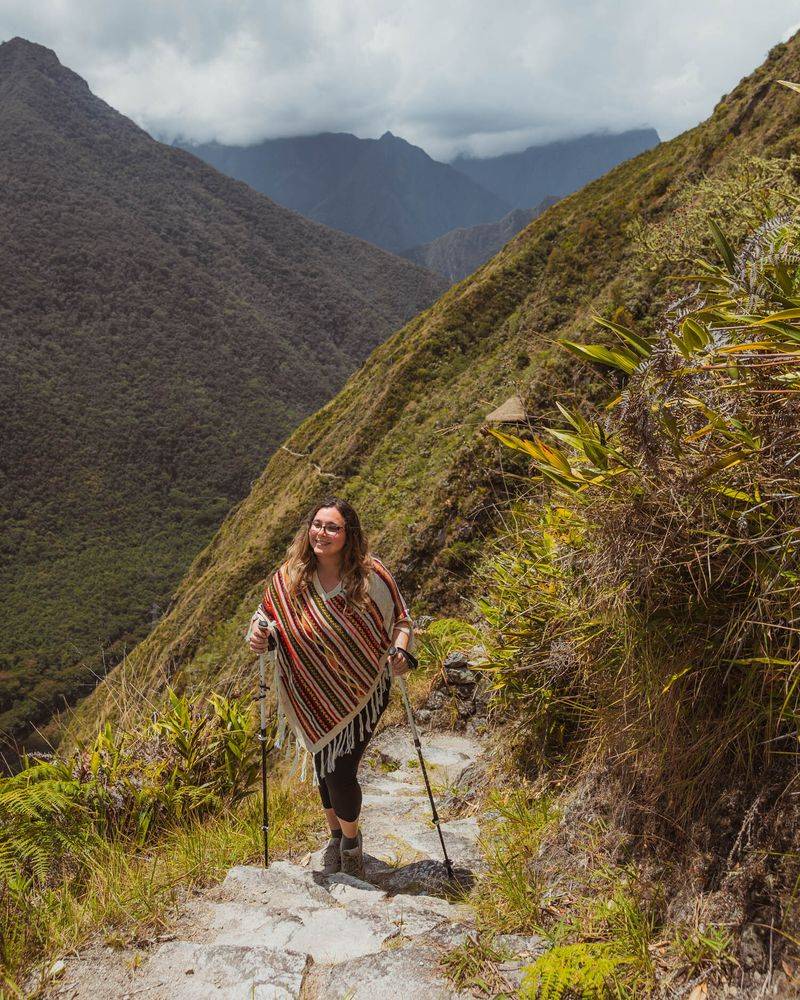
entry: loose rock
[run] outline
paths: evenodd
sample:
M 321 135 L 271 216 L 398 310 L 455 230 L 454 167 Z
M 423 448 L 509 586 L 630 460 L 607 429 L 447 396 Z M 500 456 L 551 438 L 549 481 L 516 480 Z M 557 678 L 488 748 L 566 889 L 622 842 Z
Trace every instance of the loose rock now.
M 467 686 L 474 687 L 477 682 L 477 677 L 467 666 L 457 666 L 455 667 L 445 667 L 445 674 L 449 684 L 459 686 Z

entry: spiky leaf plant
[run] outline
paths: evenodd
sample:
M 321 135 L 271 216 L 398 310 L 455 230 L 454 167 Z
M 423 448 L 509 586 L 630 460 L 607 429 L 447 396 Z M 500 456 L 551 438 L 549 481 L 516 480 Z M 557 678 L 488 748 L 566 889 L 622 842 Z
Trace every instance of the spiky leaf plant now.
M 624 765 L 654 809 L 680 823 L 713 800 L 713 791 L 729 781 L 745 782 L 774 762 L 797 767 L 800 712 L 800 579 L 797 568 L 800 504 L 800 224 L 792 209 L 763 223 L 735 252 L 719 225 L 710 226 L 719 261 L 699 259 L 686 291 L 667 312 L 657 336 L 647 337 L 602 319 L 619 346 L 563 344 L 581 358 L 623 371 L 628 383 L 607 405 L 605 417 L 591 419 L 560 406 L 568 425 L 530 440 L 492 431 L 504 444 L 530 454 L 533 470 L 552 486 L 552 503 L 546 508 L 522 504 L 515 510 L 521 529 L 503 542 L 488 573 L 489 594 L 480 604 L 495 634 L 491 658 L 498 695 L 526 703 L 540 749 L 569 744 L 575 734 L 607 760 Z

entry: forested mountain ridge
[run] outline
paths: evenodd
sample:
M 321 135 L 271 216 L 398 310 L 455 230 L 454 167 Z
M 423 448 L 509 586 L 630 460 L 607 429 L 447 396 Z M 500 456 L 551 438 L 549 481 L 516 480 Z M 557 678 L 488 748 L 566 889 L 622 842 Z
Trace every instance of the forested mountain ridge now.
M 527 211 L 551 196 L 568 194 L 622 161 L 658 143 L 658 134 L 652 129 L 637 129 L 614 135 L 592 135 L 531 147 L 518 153 L 486 158 L 458 157 L 451 165 L 434 160 L 422 149 L 387 131 L 380 139 L 362 139 L 345 132 L 266 140 L 251 146 L 232 146 L 219 143 L 180 144 L 212 165 L 304 215 L 416 260 L 409 252 L 454 231 L 501 221 L 514 206 Z M 460 276 L 464 276 L 485 260 L 486 255 Z
M 497 221 L 466 228 L 455 229 L 426 244 L 404 251 L 401 255 L 453 282 L 462 280 L 501 250 L 504 245 L 526 226 L 534 218 L 558 199 L 548 198 L 534 209 L 515 209 Z
M 282 440 L 303 417 L 323 405 L 372 349 L 440 293 L 442 280 L 362 241 L 308 221 L 214 170 L 194 156 L 156 141 L 91 93 L 86 83 L 43 47 L 18 38 L 0 45 L 0 318 L 4 347 L 0 363 L 3 433 L 0 514 L 3 523 L 0 574 L 0 736 L 17 735 L 90 686 L 156 620 L 185 569 Z
M 319 222 L 360 237 L 395 253 L 429 240 L 456 227 L 495 221 L 507 212 L 510 205 L 460 172 L 431 158 L 425 151 L 388 131 L 378 139 L 361 139 L 348 133 L 324 133 L 319 135 L 266 140 L 251 147 L 228 146 L 215 143 L 183 146 L 222 171 L 247 183 L 285 206 Z
M 548 196 L 560 197 L 575 191 L 621 162 L 657 145 L 660 141 L 657 132 L 651 128 L 629 130 L 619 134 L 599 133 L 533 146 L 519 152 L 484 158 L 460 156 L 452 163 L 456 169 L 515 207 L 524 208 L 538 204 Z
M 143 697 L 163 690 L 166 682 L 197 689 L 252 684 L 252 659 L 242 644 L 242 631 L 263 584 L 310 503 L 332 489 L 347 496 L 360 510 L 376 551 L 398 574 L 417 611 L 458 609 L 474 584 L 468 571 L 493 530 L 504 479 L 497 470 L 498 447 L 479 433 L 484 415 L 514 391 L 524 397 L 533 426 L 558 416 L 555 401 L 607 397 L 608 378 L 570 361 L 555 338 L 581 341 L 592 331 L 591 312 L 627 315 L 646 334 L 671 293 L 657 273 L 645 274 L 635 262 L 629 227 L 637 221 L 669 218 L 688 188 L 709 173 L 725 172 L 744 154 L 787 155 L 797 143 L 800 114 L 797 102 L 774 81 L 800 77 L 800 43 L 797 36 L 773 49 L 763 65 L 739 84 L 701 125 L 630 160 L 548 209 L 475 274 L 449 290 L 439 301 L 375 351 L 335 398 L 303 423 L 270 461 L 252 491 L 195 561 L 176 591 L 171 610 L 129 658 L 82 706 L 72 723 L 72 734 L 94 729 L 103 718 L 137 712 L 135 690 Z

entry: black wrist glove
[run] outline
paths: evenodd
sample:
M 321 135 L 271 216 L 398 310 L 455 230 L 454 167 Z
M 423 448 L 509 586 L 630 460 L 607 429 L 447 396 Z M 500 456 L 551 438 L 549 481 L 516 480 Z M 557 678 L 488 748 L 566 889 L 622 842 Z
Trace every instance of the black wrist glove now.
M 418 659 L 412 654 L 402 647 L 391 646 L 388 652 L 389 657 L 393 656 L 398 652 L 402 654 L 406 661 L 410 669 L 416 669 L 418 666 Z

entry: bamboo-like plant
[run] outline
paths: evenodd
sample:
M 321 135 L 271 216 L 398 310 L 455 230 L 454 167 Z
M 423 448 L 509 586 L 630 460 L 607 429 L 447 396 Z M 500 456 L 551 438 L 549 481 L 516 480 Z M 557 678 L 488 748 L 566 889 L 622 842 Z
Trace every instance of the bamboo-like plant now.
M 799 761 L 797 742 L 800 707 L 800 581 L 797 568 L 800 505 L 800 226 L 795 209 L 766 221 L 736 251 L 713 219 L 709 229 L 720 260 L 697 260 L 694 274 L 678 279 L 690 287 L 665 316 L 657 336 L 647 336 L 597 316 L 600 327 L 614 335 L 617 345 L 562 343 L 582 360 L 620 370 L 628 381 L 599 417 L 592 419 L 559 405 L 567 424 L 529 439 L 491 430 L 504 445 L 529 454 L 533 472 L 551 485 L 553 503 L 543 511 L 531 506 L 521 515 L 526 526 L 496 554 L 489 575 L 489 594 L 480 602 L 496 637 L 490 653 L 498 695 L 525 702 L 540 748 L 563 746 L 578 732 L 651 787 L 654 807 L 679 821 L 709 801 L 713 790 L 725 781 L 746 779 L 775 759 Z

